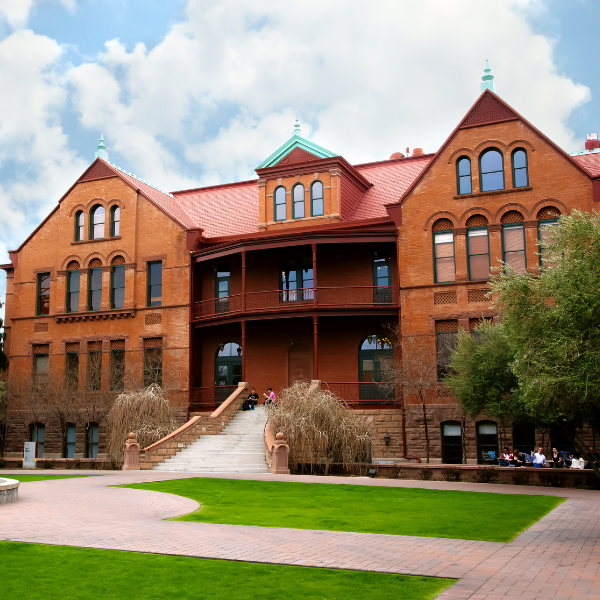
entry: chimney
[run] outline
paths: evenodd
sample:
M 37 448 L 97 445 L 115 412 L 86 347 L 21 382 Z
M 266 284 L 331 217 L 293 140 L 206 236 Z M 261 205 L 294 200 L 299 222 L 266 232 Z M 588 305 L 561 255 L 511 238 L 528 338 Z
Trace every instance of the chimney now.
M 414 148 L 413 151 L 413 156 L 419 155 L 423 155 L 424 153 L 422 148 Z
M 591 133 L 586 135 L 585 150 L 587 151 L 594 150 L 600 148 L 600 142 L 598 139 L 598 133 Z

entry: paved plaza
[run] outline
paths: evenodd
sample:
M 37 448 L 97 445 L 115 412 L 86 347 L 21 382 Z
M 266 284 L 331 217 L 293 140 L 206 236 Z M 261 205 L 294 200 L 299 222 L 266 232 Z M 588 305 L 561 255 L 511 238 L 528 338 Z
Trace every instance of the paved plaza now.
M 199 504 L 187 498 L 151 491 L 110 487 L 114 485 L 194 477 L 199 475 L 187 473 L 131 472 L 102 472 L 102 476 L 21 483 L 18 502 L 0 507 L 0 539 L 4 540 L 189 556 L 207 558 L 361 570 L 455 578 L 460 580 L 438 597 L 444 599 L 494 600 L 503 598 L 574 600 L 600 599 L 600 491 L 497 485 L 328 477 L 259 475 L 205 475 L 212 477 L 422 488 L 563 496 L 566 501 L 510 543 L 274 528 L 164 521 L 198 509 Z M 0 476 L 8 476 L 18 471 L 1 471 Z M 258 505 L 255 510 L 277 510 Z M 277 499 L 273 497 L 272 507 L 277 507 Z M 53 472 L 73 475 L 73 471 Z

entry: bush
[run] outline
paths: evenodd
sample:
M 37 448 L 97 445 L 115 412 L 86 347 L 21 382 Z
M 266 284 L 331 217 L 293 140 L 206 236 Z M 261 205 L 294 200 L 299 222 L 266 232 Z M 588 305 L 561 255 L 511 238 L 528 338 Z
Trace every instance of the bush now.
M 539 480 L 542 485 L 546 486 L 559 487 L 563 487 L 566 482 L 566 477 L 564 474 L 555 472 L 539 472 Z M 574 482 L 577 484 L 577 481 Z
M 402 478 L 401 477 L 402 473 L 402 469 L 400 465 L 394 464 L 392 470 L 391 478 L 396 479 Z
M 453 468 L 449 467 L 442 470 L 442 476 L 446 482 L 457 482 L 461 480 L 462 470 L 458 468 Z
M 428 467 L 425 467 L 425 468 L 421 470 L 418 476 L 419 480 L 432 480 L 433 478 L 433 470 Z
M 43 466 L 41 467 L 44 469 L 52 469 L 53 467 L 53 462 L 49 460 L 44 460 L 42 463 Z
M 497 470 L 492 468 L 480 468 L 474 473 L 473 478 L 474 482 L 481 483 L 497 483 L 499 478 L 499 474 Z
M 515 471 L 513 475 L 512 482 L 515 485 L 529 485 L 530 481 L 530 472 L 521 470 L 520 469 Z

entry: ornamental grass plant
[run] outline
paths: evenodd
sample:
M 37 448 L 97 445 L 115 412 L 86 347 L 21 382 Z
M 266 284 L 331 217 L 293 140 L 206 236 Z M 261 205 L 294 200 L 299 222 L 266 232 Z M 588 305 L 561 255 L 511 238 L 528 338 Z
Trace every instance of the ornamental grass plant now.
M 326 475 L 331 464 L 341 465 L 347 472 L 360 472 L 361 464 L 371 460 L 371 433 L 365 421 L 351 410 L 344 401 L 329 391 L 316 388 L 305 382 L 295 382 L 290 387 L 283 389 L 276 404 L 267 406 L 270 421 L 275 431 L 282 432 L 290 448 L 289 457 L 290 466 L 299 465 L 302 470 L 306 464 L 312 473 L 318 465 L 324 465 Z

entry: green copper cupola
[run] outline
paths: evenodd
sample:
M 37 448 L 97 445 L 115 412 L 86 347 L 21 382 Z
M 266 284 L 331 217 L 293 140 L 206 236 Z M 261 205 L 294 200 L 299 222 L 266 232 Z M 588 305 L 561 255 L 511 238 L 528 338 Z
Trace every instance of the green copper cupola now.
M 108 154 L 106 151 L 106 147 L 104 143 L 104 140 L 103 133 L 101 133 L 101 136 L 98 144 L 96 153 L 95 154 L 95 158 L 100 158 L 106 161 L 108 161 Z
M 494 82 L 494 77 L 491 73 L 491 69 L 490 69 L 488 60 L 486 60 L 486 67 L 484 70 L 485 74 L 486 75 L 482 76 L 481 91 L 482 92 L 487 89 L 495 93 Z

